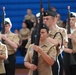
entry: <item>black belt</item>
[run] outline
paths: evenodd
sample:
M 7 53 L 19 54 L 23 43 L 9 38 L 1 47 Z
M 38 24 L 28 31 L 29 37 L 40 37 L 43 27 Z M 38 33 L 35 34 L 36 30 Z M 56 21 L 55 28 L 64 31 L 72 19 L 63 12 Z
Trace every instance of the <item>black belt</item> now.
M 14 54 L 8 55 L 9 56 L 15 56 L 15 52 Z

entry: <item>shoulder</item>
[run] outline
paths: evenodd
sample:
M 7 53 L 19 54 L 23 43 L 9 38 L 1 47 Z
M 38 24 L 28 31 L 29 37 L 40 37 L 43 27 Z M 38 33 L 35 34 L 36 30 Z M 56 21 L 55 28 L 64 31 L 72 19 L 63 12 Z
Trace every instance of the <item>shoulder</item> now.
M 33 14 L 30 16 L 35 17 Z
M 25 29 L 28 31 L 30 31 L 30 29 L 28 28 Z
M 13 38 L 18 38 L 18 35 L 14 33 L 10 33 L 8 36 L 8 37 Z M 12 38 L 12 40 L 13 40 L 13 39 Z
M 24 30 L 22 29 L 21 27 L 20 32 Z
M 33 45 L 35 44 L 30 44 L 28 48 L 28 51 L 33 51 Z
M 76 32 L 76 28 L 74 32 L 75 34 Z
M 44 47 L 43 49 L 48 51 L 48 54 L 49 52 L 52 56 L 52 52 L 55 53 L 56 51 L 56 47 L 53 43 L 47 42 L 47 44 L 46 48 Z
M 73 35 L 76 35 L 76 30 L 74 30 Z
M 58 26 L 59 31 L 62 32 L 66 32 L 68 31 L 64 28 Z
M 17 36 L 17 34 L 11 32 L 9 35 L 12 36 Z
M 25 15 L 25 17 L 28 17 L 28 15 Z
M 44 45 L 49 48 L 54 47 L 52 46 L 56 46 L 52 43 L 51 43 L 47 40 Z
M 62 23 L 64 22 L 62 20 L 58 20 Z

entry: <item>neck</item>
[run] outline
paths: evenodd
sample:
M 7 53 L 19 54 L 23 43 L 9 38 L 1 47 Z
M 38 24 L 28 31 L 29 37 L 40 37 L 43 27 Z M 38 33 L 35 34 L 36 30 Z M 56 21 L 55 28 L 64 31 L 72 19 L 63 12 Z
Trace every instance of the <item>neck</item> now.
M 50 26 L 49 29 L 52 30 L 53 28 L 53 26 Z
M 39 43 L 40 46 L 44 44 L 47 39 L 45 40 L 41 40 Z
M 27 14 L 30 16 L 32 14 Z
M 75 29 L 76 27 L 75 26 L 71 26 L 71 29 Z
M 52 30 L 56 28 L 56 24 L 55 24 L 51 26 L 50 25 L 49 29 Z
M 5 31 L 6 34 L 9 34 L 11 32 L 9 31 Z

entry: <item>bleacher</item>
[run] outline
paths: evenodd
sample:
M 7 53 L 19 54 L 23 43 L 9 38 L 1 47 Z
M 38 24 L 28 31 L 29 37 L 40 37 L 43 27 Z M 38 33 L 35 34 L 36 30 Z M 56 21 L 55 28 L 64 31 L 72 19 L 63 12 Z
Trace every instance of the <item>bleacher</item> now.
M 24 68 L 24 57 L 21 56 L 20 50 L 17 50 L 16 55 L 16 68 Z
M 21 28 L 21 25 L 24 18 L 25 13 L 26 15 L 26 10 L 29 8 L 31 8 L 33 12 L 34 15 L 40 11 L 40 0 L 0 0 L 0 24 L 2 20 L 2 7 L 5 6 L 6 17 L 9 17 L 11 19 L 13 26 L 12 27 L 12 31 L 13 33 L 16 28 L 19 29 Z M 76 12 L 76 0 L 50 0 L 50 5 L 51 7 L 54 6 L 57 8 L 57 12 L 61 14 L 61 19 L 64 21 L 66 21 L 67 13 L 68 12 L 67 7 L 68 5 L 71 6 L 71 11 Z M 21 52 L 17 51 L 16 56 L 16 64 L 23 64 L 24 57 L 21 57 L 20 53 Z M 46 11 L 48 8 L 48 0 L 42 0 L 43 2 L 43 6 L 45 9 Z M 1 30 L 1 26 L 0 28 Z

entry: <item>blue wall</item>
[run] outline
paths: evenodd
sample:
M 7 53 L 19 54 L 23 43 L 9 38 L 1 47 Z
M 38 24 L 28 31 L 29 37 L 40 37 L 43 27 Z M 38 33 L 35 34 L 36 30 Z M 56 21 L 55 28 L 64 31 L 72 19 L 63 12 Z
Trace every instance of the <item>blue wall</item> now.
M 5 6 L 6 10 L 5 8 L 6 13 L 6 17 L 9 17 L 11 20 L 13 25 L 12 30 L 13 31 L 15 31 L 13 30 L 17 28 L 20 29 L 21 27 L 21 25 L 24 18 L 24 16 L 26 13 L 27 8 L 31 8 L 33 12 L 34 15 L 38 12 L 40 11 L 40 0 L 0 0 L 0 24 L 2 20 L 2 7 Z M 68 10 L 67 12 L 67 6 L 70 5 L 71 7 L 71 11 L 72 11 L 76 12 L 76 0 L 50 0 L 50 5 L 51 7 L 54 6 L 58 9 L 57 10 L 61 15 L 61 19 L 65 21 L 67 16 L 67 15 Z M 42 0 L 43 2 L 43 6 L 45 9 L 46 11 L 48 8 L 48 0 Z

